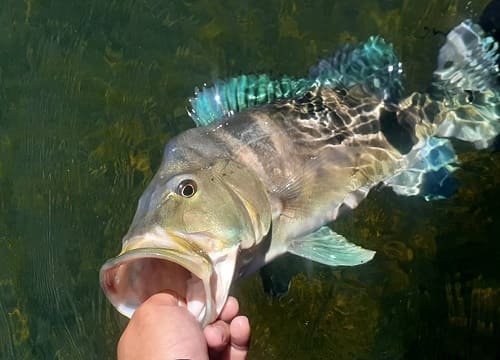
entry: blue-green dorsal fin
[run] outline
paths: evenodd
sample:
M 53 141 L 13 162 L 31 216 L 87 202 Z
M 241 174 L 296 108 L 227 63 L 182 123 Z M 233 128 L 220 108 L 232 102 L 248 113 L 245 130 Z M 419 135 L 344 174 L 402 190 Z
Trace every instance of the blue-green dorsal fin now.
M 201 90 L 196 89 L 194 97 L 189 99 L 191 107 L 188 111 L 189 115 L 193 119 L 197 126 L 204 126 L 217 121 L 224 117 L 253 107 L 270 103 L 277 100 L 294 98 L 303 96 L 312 86 L 315 81 L 306 79 L 297 79 L 286 76 L 273 80 L 266 74 L 258 75 L 243 75 L 231 78 L 225 81 L 216 81 L 212 87 L 205 87 Z
M 392 45 L 379 37 L 370 37 L 367 42 L 358 46 L 350 45 L 345 46 L 330 57 L 319 62 L 317 66 L 312 67 L 308 78 L 295 78 L 286 76 L 276 79 L 271 79 L 267 74 L 253 75 L 243 75 L 222 81 L 216 81 L 213 86 L 195 90 L 195 96 L 189 99 L 190 103 L 189 115 L 193 119 L 197 126 L 204 126 L 218 121 L 224 117 L 254 107 L 270 103 L 277 100 L 283 100 L 301 97 L 315 85 L 348 88 L 358 85 L 362 86 L 365 92 L 371 94 L 385 101 L 397 103 L 401 97 L 402 89 L 402 69 L 401 64 L 394 53 Z
M 350 88 L 356 85 L 362 86 L 365 92 L 375 95 L 376 97 L 391 103 L 396 103 L 400 100 L 403 88 L 402 81 L 403 71 L 402 66 L 395 54 L 392 45 L 379 37 L 370 37 L 368 41 L 363 44 L 355 46 L 349 43 L 339 50 L 333 53 L 329 58 L 321 60 L 318 64 L 310 69 L 309 78 L 318 80 L 321 84 L 328 85 L 335 87 Z
M 324 226 L 313 233 L 301 238 L 294 240 L 289 246 L 288 251 L 296 255 L 330 266 L 353 266 L 362 264 L 371 260 L 375 254 L 375 251 L 368 250 L 351 243 L 343 236 L 334 232 L 328 226 Z

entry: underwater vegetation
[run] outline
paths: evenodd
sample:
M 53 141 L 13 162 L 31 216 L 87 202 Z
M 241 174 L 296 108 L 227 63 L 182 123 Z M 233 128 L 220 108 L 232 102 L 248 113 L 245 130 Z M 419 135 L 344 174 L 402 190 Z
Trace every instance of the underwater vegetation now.
M 126 0 L 122 1 L 4 0 L 0 17 L 0 337 L 0 359 L 114 359 L 115 346 L 125 321 L 104 298 L 98 284 L 98 270 L 104 260 L 114 255 L 132 217 L 138 199 L 159 163 L 165 141 L 192 125 L 184 109 L 195 87 L 234 74 L 264 72 L 302 76 L 317 60 L 345 41 L 361 41 L 376 33 L 391 41 L 404 64 L 408 92 L 427 86 L 444 33 L 467 17 L 476 18 L 488 1 L 305 1 L 190 1 Z M 462 149 L 459 193 L 447 200 L 428 203 L 421 199 L 399 197 L 386 189 L 375 190 L 356 210 L 339 219 L 333 227 L 363 247 L 378 250 L 376 259 L 363 267 L 331 269 L 290 256 L 280 259 L 295 270 L 290 291 L 278 299 L 265 295 L 258 275 L 243 281 L 233 290 L 253 325 L 252 358 L 330 358 L 334 359 L 461 358 L 495 359 L 500 353 L 500 244 L 497 230 L 500 226 L 500 153 L 472 152 L 464 145 Z
M 303 272 L 294 277 L 289 293 L 278 299 L 261 297 L 262 285 L 257 277 L 240 284 L 236 292 L 243 304 L 243 308 L 248 308 L 259 332 L 253 342 L 253 353 L 256 358 L 268 357 L 273 358 L 320 358 L 326 354 L 333 354 L 333 358 L 345 359 L 358 358 L 424 358 L 428 356 L 466 358 L 465 354 L 474 354 L 480 358 L 493 359 L 499 351 L 500 321 L 499 305 L 500 283 L 497 265 L 500 258 L 499 244 L 492 244 L 499 218 L 497 205 L 487 200 L 499 197 L 499 153 L 492 155 L 486 152 L 473 157 L 465 155 L 459 177 L 462 187 L 457 195 L 446 201 L 428 203 L 419 199 L 402 200 L 387 189 L 376 191 L 354 211 L 338 220 L 333 228 L 340 233 L 348 233 L 362 246 L 370 246 L 378 252 L 372 264 L 353 268 L 335 269 L 290 258 L 281 260 Z M 493 173 L 477 175 L 478 166 L 489 168 Z M 465 190 L 471 186 L 478 186 L 484 190 Z

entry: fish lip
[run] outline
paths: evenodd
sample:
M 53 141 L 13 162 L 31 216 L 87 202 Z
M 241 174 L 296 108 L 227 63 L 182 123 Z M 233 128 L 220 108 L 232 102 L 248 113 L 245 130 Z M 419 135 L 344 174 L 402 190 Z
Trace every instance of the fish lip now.
M 119 291 L 115 285 L 116 277 L 116 273 L 120 268 L 135 261 L 147 259 L 158 259 L 167 261 L 180 266 L 198 278 L 204 286 L 205 298 L 204 311 L 198 314 L 197 320 L 204 326 L 214 321 L 217 315 L 217 311 L 213 296 L 211 283 L 214 276 L 214 267 L 211 260 L 204 251 L 196 250 L 195 252 L 192 246 L 188 246 L 189 249 L 174 249 L 154 247 L 146 247 L 130 249 L 126 247 L 118 256 L 107 261 L 100 269 L 100 284 L 107 298 L 119 312 L 129 318 L 131 317 L 138 306 L 147 299 L 142 299 L 138 296 L 130 298 L 127 294 L 130 287 L 127 283 L 124 291 Z M 159 292 L 163 289 L 159 289 L 155 292 Z

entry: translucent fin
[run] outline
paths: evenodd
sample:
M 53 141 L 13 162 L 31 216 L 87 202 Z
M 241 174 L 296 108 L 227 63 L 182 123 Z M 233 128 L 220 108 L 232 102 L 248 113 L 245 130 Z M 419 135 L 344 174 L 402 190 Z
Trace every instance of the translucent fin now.
M 370 37 L 367 42 L 359 46 L 347 45 L 340 50 L 335 52 L 331 57 L 320 61 L 318 65 L 310 69 L 310 78 L 319 80 L 321 84 L 349 88 L 355 85 L 362 85 L 365 92 L 373 94 L 378 98 L 382 99 L 389 102 L 396 103 L 400 100 L 403 87 L 402 84 L 402 66 L 394 52 L 392 44 L 388 43 L 383 39 L 379 37 Z
M 396 193 L 400 195 L 411 196 L 418 195 L 422 196 L 427 200 L 439 199 L 448 197 L 453 194 L 458 185 L 451 175 L 456 168 L 452 165 L 458 162 L 457 157 L 450 141 L 446 139 L 442 139 L 431 137 L 426 140 L 423 146 L 414 149 L 406 155 L 407 164 L 407 168 L 386 181 L 386 185 L 391 186 Z
M 434 73 L 431 95 L 435 100 L 442 101 L 446 108 L 446 112 L 436 132 L 436 136 L 453 137 L 466 141 L 473 142 L 477 148 L 484 148 L 490 145 L 494 138 L 500 131 L 500 91 L 497 80 L 499 73 L 497 62 L 498 58 L 498 45 L 492 37 L 486 37 L 480 27 L 469 20 L 466 20 L 456 27 L 448 34 L 446 42 L 440 50 L 437 69 Z
M 191 105 L 188 113 L 198 126 L 204 126 L 219 120 L 234 113 L 278 100 L 291 99 L 301 97 L 316 84 L 328 86 L 349 88 L 355 85 L 361 85 L 364 91 L 386 101 L 397 102 L 400 98 L 402 90 L 402 69 L 401 64 L 395 56 L 392 45 L 377 37 L 371 37 L 365 44 L 358 46 L 347 45 L 328 59 L 322 61 L 316 66 L 311 68 L 309 78 L 295 78 L 284 76 L 273 81 L 267 74 L 255 75 L 243 75 L 223 81 L 216 81 L 214 85 L 195 91 L 195 96 L 189 100 Z
M 243 75 L 231 78 L 225 81 L 216 81 L 212 87 L 206 87 L 201 90 L 195 90 L 195 97 L 189 99 L 191 107 L 188 111 L 189 115 L 193 119 L 197 126 L 205 126 L 233 113 L 242 111 L 249 108 L 270 103 L 277 100 L 299 97 L 303 96 L 313 85 L 313 81 L 305 79 L 296 79 L 285 76 L 275 80 L 271 80 L 269 76 L 265 74 L 259 75 Z
M 288 250 L 291 253 L 326 265 L 335 266 L 353 266 L 362 264 L 371 260 L 375 254 L 375 251 L 368 250 L 351 243 L 344 237 L 336 233 L 324 225 L 317 231 L 302 238 L 294 240 L 291 244 Z

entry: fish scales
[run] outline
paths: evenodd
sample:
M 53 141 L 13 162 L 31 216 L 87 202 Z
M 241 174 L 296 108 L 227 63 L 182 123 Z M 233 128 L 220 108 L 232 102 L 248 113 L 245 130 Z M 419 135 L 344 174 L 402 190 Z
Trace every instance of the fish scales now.
M 285 201 L 288 211 L 280 215 L 286 223 L 286 217 L 303 219 L 296 228 L 289 224 L 278 230 L 287 232 L 280 235 L 284 238 L 296 237 L 307 233 L 326 221 L 335 219 L 337 209 L 348 195 L 363 187 L 369 187 L 381 181 L 399 167 L 403 157 L 387 140 L 380 130 L 379 114 L 384 106 L 381 100 L 360 98 L 357 102 L 358 107 L 354 109 L 355 99 L 351 97 L 346 100 L 346 96 L 322 87 L 316 95 L 305 95 L 312 101 L 321 97 L 323 104 L 318 114 L 318 107 L 310 108 L 304 99 L 268 105 L 261 109 L 242 112 L 222 122 L 196 130 L 205 134 L 204 144 L 214 138 L 216 142 L 224 143 L 229 152 L 226 156 L 236 159 L 253 170 L 264 183 L 272 196 L 274 205 L 282 209 Z M 295 191 L 286 191 L 291 182 L 301 182 L 301 186 Z M 303 117 L 304 112 L 309 118 Z M 352 201 L 349 206 L 354 207 Z M 275 213 L 280 209 L 273 209 Z
M 364 44 L 346 46 L 312 68 L 306 78 L 285 77 L 274 79 L 267 75 L 242 75 L 196 91 L 189 112 L 197 127 L 179 134 L 166 145 L 163 160 L 157 172 L 141 197 L 132 223 L 123 240 L 120 255 L 104 264 L 100 273 L 101 285 L 110 302 L 123 314 L 130 317 L 145 299 L 158 292 L 168 290 L 179 298 L 203 326 L 215 320 L 223 307 L 233 282 L 287 252 L 330 266 L 356 266 L 370 261 L 376 253 L 356 245 L 327 226 L 341 213 L 356 208 L 373 187 L 381 184 L 404 196 L 420 196 L 428 200 L 450 197 L 457 187 L 452 174 L 458 165 L 458 159 L 450 139 L 454 138 L 469 142 L 479 149 L 487 148 L 500 132 L 500 90 L 498 84 L 498 44 L 469 19 L 450 31 L 439 53 L 436 69 L 428 91 L 414 93 L 403 99 L 402 66 L 389 43 L 378 37 L 372 37 Z

